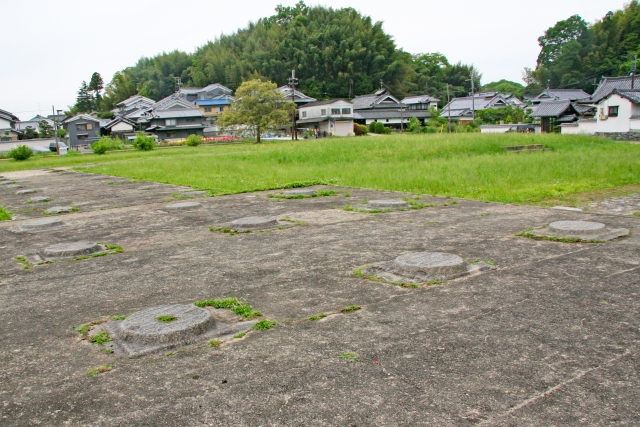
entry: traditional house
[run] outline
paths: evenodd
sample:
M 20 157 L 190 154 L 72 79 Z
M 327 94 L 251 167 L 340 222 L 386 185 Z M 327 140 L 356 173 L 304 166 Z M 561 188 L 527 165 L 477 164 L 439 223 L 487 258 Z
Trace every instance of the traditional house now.
M 603 99 L 611 94 L 616 89 L 624 90 L 633 89 L 640 89 L 640 77 L 623 76 L 621 77 L 602 77 L 597 88 L 592 95 L 579 100 L 580 103 L 594 105 L 598 103 Z
M 564 123 L 571 123 L 577 121 L 580 113 L 574 106 L 572 102 L 568 100 L 561 100 L 559 101 L 549 101 L 541 102 L 533 111 L 529 116 L 530 117 L 541 121 L 542 132 L 546 133 L 553 132 L 556 126 L 558 126 Z
M 590 96 L 589 94 L 581 89 L 546 89 L 541 93 L 537 96 L 531 99 L 532 104 L 536 105 L 542 102 L 553 101 L 566 101 L 575 102 Z
M 155 104 L 152 110 L 141 119 L 140 123 L 148 126 L 145 130 L 156 134 L 160 140 L 186 138 L 189 134 L 194 134 L 202 136 L 204 130 L 209 124 L 204 114 L 193 103 L 186 100 L 178 94 L 173 94 Z
M 287 100 L 295 103 L 299 107 L 318 101 L 316 99 L 305 94 L 298 90 L 294 90 L 289 86 L 282 86 L 276 89 L 276 90 L 284 95 Z
M 118 116 L 104 125 L 103 128 L 105 134 L 120 138 L 126 139 L 135 135 L 135 134 L 138 129 L 138 123 L 136 119 Z
M 99 139 L 101 134 L 101 120 L 87 114 L 78 114 L 78 115 L 67 118 L 62 122 L 63 127 L 67 132 L 66 138 L 68 138 L 69 146 L 87 145 L 91 144 Z
M 39 115 L 37 115 L 29 120 L 25 121 L 20 121 L 16 123 L 16 129 L 22 132 L 26 131 L 28 127 L 35 131 L 39 131 L 39 125 L 42 120 L 46 121 L 52 128 L 56 127 L 54 121 L 46 117 Z
M 428 95 L 418 95 L 416 96 L 405 97 L 401 102 L 405 105 L 407 110 L 410 111 L 418 110 L 420 111 L 425 110 L 427 111 L 432 108 L 436 110 L 438 109 L 438 105 L 439 99 L 432 97 Z
M 491 108 L 495 109 L 509 106 L 517 108 L 525 108 L 526 104 L 511 94 L 502 94 L 498 92 L 482 92 L 469 97 L 463 97 L 453 98 L 443 109 L 441 113 L 441 117 L 446 117 L 451 119 L 451 121 L 464 125 L 474 120 L 475 112 Z
M 17 140 L 22 136 L 22 132 L 16 129 L 16 125 L 19 121 L 18 117 L 7 111 L 0 109 L 0 141 L 13 141 Z
M 300 107 L 299 112 L 300 119 L 296 122 L 300 128 L 312 128 L 322 136 L 350 136 L 354 135 L 353 131 L 354 125 L 354 118 L 353 103 L 342 99 L 321 101 L 309 103 Z
M 354 112 L 354 121 L 360 124 L 369 125 L 374 122 L 380 122 L 389 127 L 396 128 L 401 128 L 409 122 L 410 118 L 416 116 L 429 117 L 429 111 L 415 111 L 410 115 L 406 110 L 407 106 L 384 89 L 381 89 L 373 94 L 357 96 L 352 100 Z
M 562 125 L 561 130 L 563 134 L 593 134 L 611 137 L 623 140 L 636 140 L 640 139 L 640 89 L 613 89 L 609 94 L 601 99 L 597 105 L 597 113 L 594 118 L 580 120 L 576 123 L 569 125 Z

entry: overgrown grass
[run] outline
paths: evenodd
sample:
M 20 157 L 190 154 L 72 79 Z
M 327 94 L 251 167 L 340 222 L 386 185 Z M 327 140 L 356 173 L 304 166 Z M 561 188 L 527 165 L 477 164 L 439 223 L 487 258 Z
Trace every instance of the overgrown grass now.
M 100 332 L 96 334 L 91 337 L 90 342 L 93 344 L 101 345 L 112 341 L 112 339 L 110 335 L 105 331 L 100 331 Z
M 574 237 L 558 237 L 554 236 L 538 235 L 534 234 L 529 231 L 524 231 L 519 233 L 514 236 L 522 237 L 526 237 L 535 240 L 544 240 L 556 242 L 567 243 L 593 243 L 591 244 L 600 243 L 605 243 L 605 240 L 590 240 Z
M 252 326 L 251 330 L 268 330 L 276 326 L 277 322 L 276 321 L 268 320 L 263 320 L 256 323 Z
M 640 184 L 640 146 L 593 137 L 574 135 L 516 135 L 474 134 L 428 135 L 399 135 L 289 142 L 273 142 L 250 145 L 202 146 L 188 150 L 170 149 L 147 152 L 110 152 L 102 156 L 93 155 L 37 158 L 22 162 L 1 162 L 0 171 L 79 165 L 90 162 L 99 163 L 86 171 L 188 186 L 209 190 L 216 195 L 319 184 L 329 184 L 504 202 L 537 204 L 547 199 L 562 201 L 575 194 Z M 508 152 L 502 147 L 526 144 L 544 144 L 552 150 L 519 154 Z M 208 173 L 193 173 L 200 170 Z

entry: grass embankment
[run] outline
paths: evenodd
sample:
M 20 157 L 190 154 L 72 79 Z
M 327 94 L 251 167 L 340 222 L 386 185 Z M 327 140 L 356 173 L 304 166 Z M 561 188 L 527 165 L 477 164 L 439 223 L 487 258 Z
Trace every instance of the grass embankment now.
M 190 186 L 213 191 L 215 195 L 280 188 L 296 182 L 320 182 L 329 184 L 504 202 L 538 204 L 548 200 L 574 202 L 580 198 L 575 195 L 640 184 L 640 145 L 615 143 L 609 140 L 584 136 L 538 135 L 455 134 L 451 135 L 399 135 L 268 143 L 256 145 L 223 146 L 141 152 L 112 153 L 102 156 L 89 155 L 71 158 L 41 159 L 25 162 L 0 162 L 0 171 L 81 164 L 91 162 L 99 163 L 88 171 Z M 505 145 L 546 144 L 550 151 L 517 154 L 504 150 Z

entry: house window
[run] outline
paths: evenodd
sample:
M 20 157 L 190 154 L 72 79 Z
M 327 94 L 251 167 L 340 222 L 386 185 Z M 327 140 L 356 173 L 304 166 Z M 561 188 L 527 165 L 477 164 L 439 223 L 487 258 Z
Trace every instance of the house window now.
M 334 115 L 340 115 L 340 108 L 332 108 L 331 110 L 331 114 Z
M 321 112 L 321 116 L 325 116 L 327 115 L 327 111 L 326 109 L 322 109 Z
M 80 141 L 85 140 L 87 140 L 88 136 L 89 135 L 77 135 L 77 139 Z
M 212 111 L 211 107 L 206 107 L 204 108 L 205 112 L 210 113 Z
M 351 114 L 351 109 L 349 108 L 342 108 L 342 114 Z
M 187 118 L 186 121 L 188 123 L 193 123 L 195 122 L 195 118 Z
M 617 106 L 609 106 L 608 109 L 608 116 L 611 117 L 617 117 L 618 115 L 619 107 Z
M 176 119 L 166 119 L 165 122 L 165 126 L 175 126 L 176 124 Z
M 304 111 L 301 113 L 303 118 L 306 118 L 307 117 L 307 113 L 308 112 Z
M 221 113 L 224 112 L 224 106 L 220 106 L 219 108 L 219 112 Z
M 175 138 L 177 135 L 177 131 L 168 131 L 167 133 L 167 137 L 170 138 Z
M 84 124 L 77 124 L 76 126 L 76 130 L 81 131 L 88 130 L 92 130 L 93 128 L 92 124 L 91 123 L 88 123 Z

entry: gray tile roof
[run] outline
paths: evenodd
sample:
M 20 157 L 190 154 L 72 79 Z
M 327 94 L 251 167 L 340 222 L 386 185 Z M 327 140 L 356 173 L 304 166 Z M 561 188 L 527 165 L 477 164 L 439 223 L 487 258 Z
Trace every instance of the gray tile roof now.
M 186 100 L 182 98 L 177 94 L 175 93 L 157 102 L 153 107 L 154 111 L 160 110 L 164 110 L 174 105 L 179 105 L 185 108 L 196 108 L 193 102 L 186 101 Z
M 613 93 L 617 94 L 627 99 L 636 104 L 640 103 L 640 89 L 630 90 L 632 89 L 626 90 L 614 89 Z
M 374 94 L 363 95 L 361 96 L 356 96 L 352 101 L 354 110 L 364 109 L 383 108 L 389 108 L 388 105 L 400 105 L 401 103 L 398 99 L 394 97 L 385 90 L 380 90 Z M 391 102 L 384 102 L 388 100 Z
M 574 103 L 572 103 L 573 108 L 579 113 L 582 115 L 588 112 L 594 112 L 594 114 L 596 109 L 594 106 L 582 104 Z
M 184 108 L 182 109 L 178 109 L 158 110 L 153 112 L 153 118 L 169 118 L 192 117 L 205 117 L 201 110 L 196 108 L 192 108 L 188 109 Z
M 544 101 L 548 99 L 555 100 L 567 100 L 574 101 L 586 98 L 590 96 L 589 94 L 581 89 L 546 89 L 539 95 L 533 101 Z
M 428 103 L 437 102 L 440 100 L 439 99 L 432 97 L 428 95 L 417 95 L 419 96 L 415 96 L 405 97 L 402 101 L 402 103 L 408 105 L 413 104 Z
M 540 103 L 534 110 L 530 115 L 530 117 L 553 117 L 557 118 L 565 114 L 569 110 L 571 110 L 571 102 L 568 100 L 564 100 L 562 101 L 548 101 Z
M 300 91 L 295 89 L 294 98 L 296 103 L 309 103 L 318 101 L 315 98 L 308 96 Z M 276 89 L 276 90 L 280 92 L 286 96 L 289 100 L 292 95 L 292 89 L 288 86 L 282 86 Z
M 596 90 L 591 97 L 581 100 L 581 102 L 586 102 L 597 103 L 611 94 L 616 89 L 631 89 L 632 79 L 630 76 L 624 76 L 620 77 L 603 77 L 600 82 Z M 640 77 L 636 77 L 635 88 L 640 88 Z
M 5 110 L 1 110 L 0 108 L 0 117 L 7 120 L 12 121 L 19 121 L 19 118 L 11 113 Z

